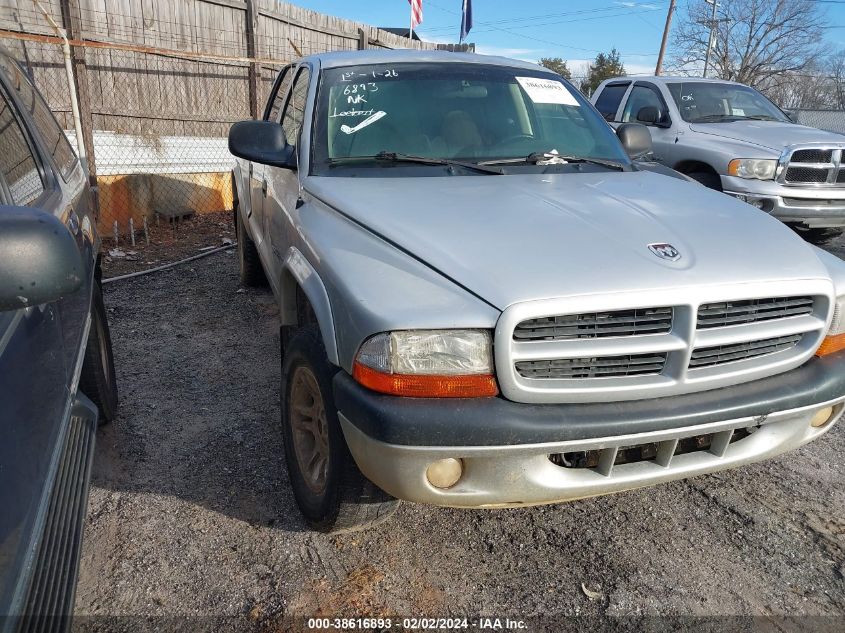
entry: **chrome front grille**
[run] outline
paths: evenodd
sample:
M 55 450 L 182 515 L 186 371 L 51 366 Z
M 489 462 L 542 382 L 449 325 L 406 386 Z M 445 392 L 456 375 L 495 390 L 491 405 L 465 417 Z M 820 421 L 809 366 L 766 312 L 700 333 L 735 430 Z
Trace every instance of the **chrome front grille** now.
M 843 152 L 845 145 L 825 147 L 796 147 L 786 150 L 780 160 L 779 180 L 788 185 L 821 186 L 845 186 L 845 164 L 843 164 Z
M 660 354 L 644 354 L 583 358 L 574 358 L 516 362 L 516 368 L 519 374 L 525 378 L 540 379 L 580 379 L 651 375 L 660 374 L 665 365 L 667 353 Z
M 670 331 L 672 326 L 672 309 L 668 307 L 653 308 L 569 315 L 560 315 L 526 320 L 516 326 L 513 337 L 518 341 L 565 340 L 666 333 Z
M 708 367 L 762 356 L 792 349 L 801 341 L 803 334 L 792 335 L 755 341 L 751 341 L 726 345 L 702 348 L 697 348 L 693 351 L 689 364 L 690 368 Z
M 523 402 L 584 402 L 633 400 L 700 391 L 747 382 L 793 369 L 810 358 L 822 341 L 833 307 L 831 282 L 823 280 L 805 280 L 793 282 L 763 282 L 749 285 L 615 294 L 604 297 L 596 295 L 515 304 L 505 310 L 496 329 L 495 348 L 497 374 L 504 397 Z
M 812 314 L 814 301 L 813 296 L 774 298 L 746 300 L 705 304 L 699 307 L 697 329 L 705 329 L 758 322 Z

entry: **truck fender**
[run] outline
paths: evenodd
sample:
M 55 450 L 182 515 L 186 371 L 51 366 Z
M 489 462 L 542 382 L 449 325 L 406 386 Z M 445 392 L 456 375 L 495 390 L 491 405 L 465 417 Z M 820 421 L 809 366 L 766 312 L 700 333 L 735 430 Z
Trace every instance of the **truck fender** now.
M 336 336 L 329 297 L 323 282 L 313 267 L 299 250 L 292 246 L 288 250 L 284 259 L 280 295 L 282 296 L 281 315 L 282 325 L 289 324 L 296 322 L 295 288 L 292 283 L 298 284 L 313 308 L 322 337 L 328 360 L 335 365 L 339 364 Z
M 232 170 L 233 195 L 235 199 L 233 202 L 233 207 L 237 207 L 237 212 L 246 214 L 245 217 L 248 217 L 251 213 L 251 204 L 249 188 L 249 181 L 244 176 L 242 163 L 237 161 Z

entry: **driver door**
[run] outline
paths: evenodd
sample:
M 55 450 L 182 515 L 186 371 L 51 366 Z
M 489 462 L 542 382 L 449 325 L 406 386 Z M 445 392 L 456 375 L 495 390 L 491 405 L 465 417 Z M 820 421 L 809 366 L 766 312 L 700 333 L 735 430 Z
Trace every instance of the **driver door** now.
M 674 163 L 671 156 L 674 149 L 675 134 L 667 105 L 656 86 L 646 82 L 637 82 L 629 93 L 621 114 L 621 122 L 633 122 L 646 124 L 652 137 L 653 153 L 652 160 L 666 164 L 670 166 Z M 650 106 L 656 108 L 660 114 L 657 125 L 639 120 L 637 116 L 641 109 Z
M 299 199 L 299 171 L 294 169 L 266 166 L 268 194 L 265 200 L 265 210 L 270 246 L 270 265 L 273 282 L 281 278 L 281 271 L 288 249 L 292 242 L 292 236 L 288 234 L 289 227 L 298 225 L 296 206 Z M 303 121 L 311 75 L 309 66 L 303 64 L 298 68 L 282 112 L 281 121 L 287 142 L 295 147 L 296 156 L 299 156 L 300 142 Z
M 264 208 L 267 191 L 266 166 L 258 163 L 249 162 L 249 171 L 250 204 L 246 220 L 250 226 L 250 232 L 257 247 L 264 254 L 265 261 L 268 257 L 266 239 L 268 229 L 264 215 Z M 281 70 L 275 81 L 263 115 L 263 120 L 280 122 L 281 109 L 288 92 L 291 64 Z

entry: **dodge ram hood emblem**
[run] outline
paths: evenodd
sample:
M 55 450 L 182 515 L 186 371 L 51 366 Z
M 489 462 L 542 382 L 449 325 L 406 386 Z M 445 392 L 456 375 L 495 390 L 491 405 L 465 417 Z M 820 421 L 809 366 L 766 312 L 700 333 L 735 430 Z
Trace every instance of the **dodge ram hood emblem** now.
M 648 245 L 648 249 L 655 255 L 661 258 L 672 262 L 677 261 L 682 257 L 680 253 L 673 245 L 666 243 L 654 243 Z

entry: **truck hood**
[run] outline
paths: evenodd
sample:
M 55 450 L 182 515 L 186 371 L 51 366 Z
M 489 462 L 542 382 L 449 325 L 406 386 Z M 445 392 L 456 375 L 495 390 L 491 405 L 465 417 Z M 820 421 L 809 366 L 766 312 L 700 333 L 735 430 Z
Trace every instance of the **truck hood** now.
M 647 172 L 605 172 L 601 173 L 393 178 L 307 177 L 305 191 L 409 253 L 501 310 L 519 301 L 597 293 L 789 279 L 829 278 L 829 273 L 807 244 L 780 222 L 746 204 L 696 184 Z M 671 243 L 682 256 L 676 263 L 659 258 L 647 248 L 654 243 Z
M 734 122 L 690 124 L 690 129 L 694 132 L 716 136 L 754 145 L 772 150 L 779 156 L 785 147 L 797 144 L 817 143 L 821 144 L 830 143 L 845 143 L 845 135 L 843 135 L 791 123 L 766 121 L 738 121 Z

